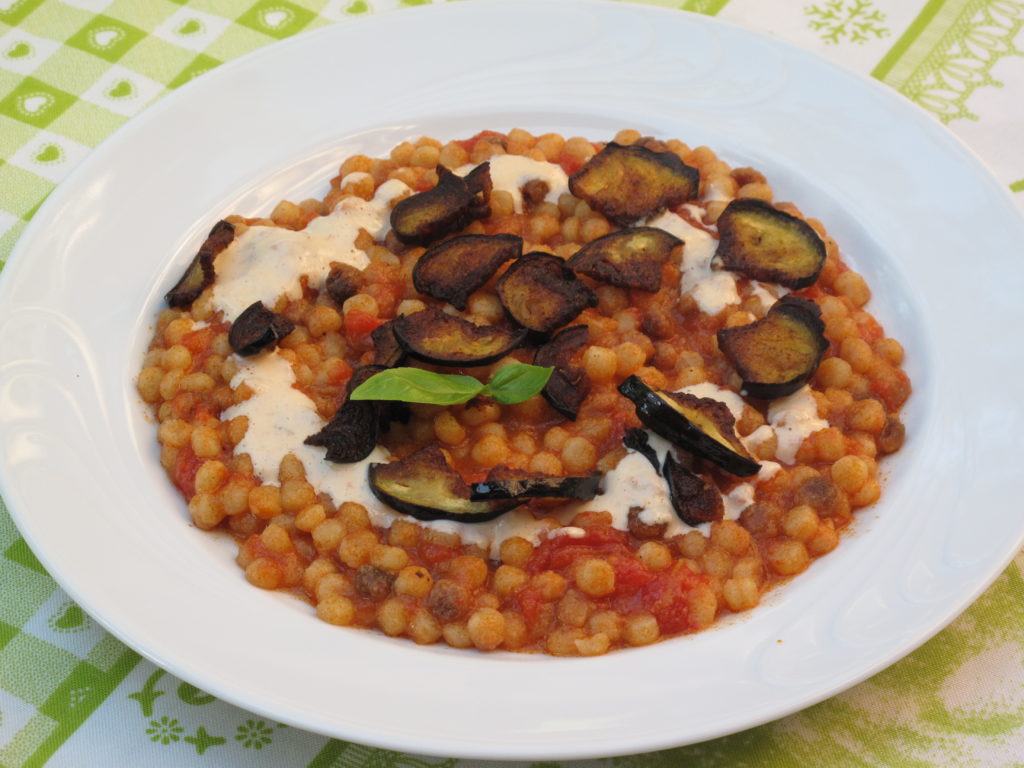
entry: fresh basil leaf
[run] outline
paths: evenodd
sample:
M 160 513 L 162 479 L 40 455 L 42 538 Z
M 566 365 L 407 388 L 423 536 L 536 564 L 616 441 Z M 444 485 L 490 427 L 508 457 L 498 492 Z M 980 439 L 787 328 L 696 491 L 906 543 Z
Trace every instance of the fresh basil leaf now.
M 522 402 L 539 393 L 543 389 L 555 368 L 515 363 L 503 367 L 498 370 L 483 389 L 481 394 L 488 395 L 498 402 L 504 404 L 512 404 Z
M 386 400 L 443 405 L 452 405 L 466 402 L 480 393 L 484 385 L 474 377 L 462 375 L 442 374 L 422 369 L 410 367 L 400 367 L 385 370 L 376 374 L 354 389 L 349 398 L 355 400 Z

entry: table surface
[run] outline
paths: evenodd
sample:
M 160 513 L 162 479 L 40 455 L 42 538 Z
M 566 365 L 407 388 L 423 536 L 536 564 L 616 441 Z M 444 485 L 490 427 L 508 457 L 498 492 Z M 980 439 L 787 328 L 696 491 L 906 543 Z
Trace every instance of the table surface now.
M 387 768 L 394 766 L 473 766 L 482 762 L 399 754 L 304 732 L 230 706 L 147 662 L 106 633 L 51 580 L 20 537 L 0 499 L 0 766 L 162 765 Z M 280 39 L 332 23 L 357 23 L 369 14 L 400 12 L 403 6 L 430 4 L 425 0 L 0 0 L 0 271 L 30 217 L 48 194 L 97 144 L 156 99 L 223 62 Z M 1024 554 L 960 618 L 910 656 L 855 688 L 788 718 L 711 742 L 658 753 L 578 762 L 534 763 L 533 767 L 608 765 L 625 767 L 845 765 L 868 766 L 1024 766 Z M 1024 2 L 1003 0 L 678 0 L 655 4 L 718 17 L 778 37 L 883 82 L 933 115 L 972 147 L 1024 207 Z

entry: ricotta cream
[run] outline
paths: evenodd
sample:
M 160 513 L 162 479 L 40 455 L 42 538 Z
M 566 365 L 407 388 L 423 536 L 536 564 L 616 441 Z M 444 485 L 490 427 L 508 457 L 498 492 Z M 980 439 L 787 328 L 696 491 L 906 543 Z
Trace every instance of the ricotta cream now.
M 793 463 L 801 443 L 811 434 L 829 426 L 828 421 L 819 417 L 816 401 L 809 386 L 805 385 L 790 396 L 773 401 L 769 407 L 767 418 L 777 438 L 776 458 L 785 463 Z
M 741 302 L 736 279 L 731 272 L 712 270 L 712 260 L 717 249 L 718 240 L 708 232 L 692 225 L 679 215 L 667 211 L 643 222 L 644 226 L 661 228 L 684 241 L 681 284 L 680 289 L 681 295 L 689 294 L 693 297 L 701 311 L 710 315 L 716 315 L 727 307 Z
M 545 197 L 546 202 L 556 203 L 562 194 L 568 193 L 568 176 L 560 165 L 517 155 L 496 155 L 489 158 L 492 189 L 509 193 L 512 197 L 516 214 L 523 212 L 522 186 L 533 180 L 541 180 L 547 183 L 549 190 Z M 456 173 L 464 177 L 477 166 L 467 165 L 457 169 Z
M 311 399 L 293 386 L 295 378 L 291 364 L 275 350 L 249 358 L 235 357 L 240 367 L 231 384 L 234 388 L 244 382 L 254 392 L 250 398 L 225 410 L 221 419 L 229 420 L 238 416 L 247 416 L 248 428 L 244 437 L 236 446 L 235 454 L 247 453 L 252 461 L 254 473 L 264 483 L 277 484 L 280 461 L 290 452 L 304 465 L 308 481 L 319 491 L 327 493 L 337 505 L 349 500 L 365 505 L 375 523 L 385 523 L 394 513 L 373 496 L 366 478 L 369 463 L 387 461 L 390 454 L 379 444 L 364 461 L 348 464 L 336 464 L 325 461 L 323 448 L 304 445 L 305 438 L 319 431 L 325 424 Z
M 310 284 L 318 286 L 327 278 L 332 260 L 363 269 L 369 264 L 369 256 L 354 244 L 361 230 L 365 230 L 376 240 L 381 240 L 390 228 L 389 220 L 392 201 L 412 190 L 399 180 L 389 180 L 380 186 L 371 201 L 352 196 L 342 199 L 331 214 L 313 219 L 305 229 L 297 231 L 276 227 L 251 226 L 215 258 L 216 278 L 213 291 L 214 306 L 223 311 L 225 321 L 232 321 L 254 302 L 260 301 L 271 308 L 282 294 L 294 301 L 302 297 L 301 278 L 305 276 Z

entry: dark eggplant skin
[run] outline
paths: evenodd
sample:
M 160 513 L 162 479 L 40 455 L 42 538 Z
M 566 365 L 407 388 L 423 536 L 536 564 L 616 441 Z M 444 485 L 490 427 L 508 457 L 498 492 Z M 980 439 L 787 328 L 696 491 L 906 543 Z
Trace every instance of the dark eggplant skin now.
M 650 462 L 654 469 L 660 473 L 660 467 L 657 453 L 651 445 L 650 447 L 648 436 L 645 430 L 638 428 L 632 428 L 626 432 L 623 438 L 623 443 L 626 448 L 640 453 Z
M 670 500 L 677 515 L 684 523 L 693 526 L 722 519 L 724 515 L 724 503 L 721 495 L 717 488 L 699 476 L 691 472 L 674 459 L 670 450 L 666 456 L 662 470 L 662 474 L 668 485 Z
M 379 437 L 381 417 L 378 405 L 375 401 L 357 401 L 347 400 L 339 409 L 333 418 L 318 432 L 306 438 L 303 443 L 313 446 L 326 448 L 325 459 L 337 463 L 353 463 L 365 459 L 375 448 Z
M 568 266 L 579 273 L 615 286 L 653 292 L 658 291 L 661 285 L 662 265 L 675 247 L 682 245 L 682 240 L 663 230 L 652 227 L 633 227 L 616 231 L 591 241 L 578 250 L 567 262 Z
M 382 425 L 382 404 L 377 401 L 354 401 L 347 398 L 333 418 L 318 432 L 306 438 L 303 444 L 326 448 L 325 459 L 337 463 L 354 463 L 366 458 L 376 448 Z M 354 372 L 346 387 L 346 397 L 358 386 L 384 368 L 377 366 L 362 366 Z
M 655 151 L 639 144 L 626 146 L 611 141 L 569 178 L 570 191 L 617 225 L 626 226 L 666 208 L 672 208 L 698 196 L 700 177 L 698 170 L 683 163 L 681 159 L 671 151 Z
M 504 262 L 522 256 L 523 239 L 512 234 L 480 235 L 471 235 L 453 237 L 431 246 L 417 261 L 412 272 L 414 287 L 421 293 L 451 304 L 459 310 L 465 310 L 470 295 L 483 286 Z
M 561 258 L 545 252 L 531 252 L 517 259 L 498 280 L 496 286 L 499 299 L 507 314 L 518 324 L 538 333 L 546 334 L 572 321 L 583 309 L 597 305 L 597 295 L 580 280 Z
M 436 365 L 464 367 L 490 364 L 498 361 L 526 340 L 527 329 L 510 330 L 491 326 L 479 326 L 463 319 L 445 313 L 435 306 L 412 314 L 399 317 L 390 322 L 395 337 L 402 348 L 414 357 Z
M 402 513 L 420 520 L 450 520 L 467 523 L 476 523 L 490 521 L 521 504 L 523 500 L 511 499 L 476 501 L 471 499 L 470 487 L 456 470 L 449 465 L 441 449 L 436 445 L 429 445 L 398 461 L 387 463 L 374 463 L 369 465 L 368 476 L 371 492 L 383 503 Z
M 370 335 L 374 345 L 374 365 L 390 368 L 397 366 L 404 360 L 406 354 L 394 334 L 394 320 L 390 320 L 372 331 Z
M 231 223 L 221 220 L 214 225 L 204 242 L 181 278 L 165 295 L 165 299 L 170 307 L 189 307 L 207 286 L 212 284 L 215 278 L 214 263 L 215 257 L 233 242 L 236 230 Z
M 492 186 L 489 171 L 489 163 L 485 162 L 475 168 L 465 177 L 460 177 L 442 165 L 437 166 L 438 182 L 433 188 L 413 195 L 396 204 L 390 216 L 392 230 L 397 238 L 405 244 L 426 245 L 446 235 L 459 230 L 474 220 L 485 218 L 490 215 L 489 199 Z
M 805 221 L 778 209 L 766 201 L 750 198 L 731 200 L 717 221 L 720 238 L 714 259 L 725 268 L 751 279 L 779 284 L 794 290 L 810 286 L 816 281 L 826 261 L 826 248 L 821 238 Z
M 234 352 L 242 356 L 250 356 L 274 347 L 282 339 L 293 331 L 295 327 L 294 323 L 284 316 L 268 310 L 260 301 L 256 301 L 242 312 L 232 324 L 229 333 L 229 344 Z
M 330 297 L 341 308 L 345 301 L 358 293 L 366 281 L 362 271 L 351 265 L 338 262 L 333 262 L 324 284 L 324 289 Z
M 599 492 L 603 475 L 599 471 L 581 476 L 529 476 L 498 478 L 485 480 L 471 485 L 471 499 L 475 501 L 497 499 L 535 499 L 552 498 L 588 501 L 594 498 Z
M 733 364 L 743 380 L 743 391 L 752 397 L 770 400 L 785 397 L 797 391 L 814 375 L 829 344 L 824 334 L 825 325 L 821 318 L 821 311 L 815 302 L 798 296 L 786 295 L 770 308 L 766 316 L 748 325 L 719 329 L 716 333 L 720 349 Z
M 544 367 L 553 366 L 555 369 L 542 391 L 542 395 L 555 410 L 570 420 L 576 420 L 580 406 L 590 391 L 590 382 L 582 368 L 572 365 L 571 359 L 575 353 L 585 345 L 589 339 L 589 328 L 585 325 L 577 325 L 562 329 L 536 351 L 533 364 Z
M 407 421 L 411 413 L 406 404 L 392 401 L 364 401 L 347 399 L 352 391 L 374 375 L 386 369 L 383 365 L 365 365 L 355 371 L 346 386 L 346 399 L 333 418 L 318 432 L 306 438 L 304 444 L 326 448 L 325 459 L 337 463 L 353 463 L 366 458 L 376 446 L 380 435 L 392 421 Z
M 633 374 L 619 385 L 619 392 L 634 403 L 637 415 L 645 426 L 677 446 L 705 458 L 738 477 L 748 477 L 759 473 L 760 465 L 749 456 L 737 439 L 733 448 L 728 447 L 701 429 L 681 413 L 671 394 L 653 390 Z M 732 427 L 730 414 L 728 428 Z

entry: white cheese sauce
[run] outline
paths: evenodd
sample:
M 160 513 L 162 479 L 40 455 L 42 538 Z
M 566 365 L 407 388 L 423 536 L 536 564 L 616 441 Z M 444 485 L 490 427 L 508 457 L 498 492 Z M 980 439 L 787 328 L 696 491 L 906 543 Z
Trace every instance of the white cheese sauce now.
M 548 202 L 556 203 L 562 194 L 568 193 L 568 176 L 560 165 L 517 155 L 495 155 L 488 159 L 492 189 L 509 193 L 512 197 L 515 213 L 523 213 L 523 198 L 521 190 L 526 183 L 533 180 L 541 180 L 547 183 L 548 191 L 544 199 Z M 477 166 L 467 165 L 455 170 L 458 175 L 465 176 Z
M 678 518 L 672 506 L 666 481 L 642 454 L 631 450 L 605 478 L 605 494 L 588 503 L 589 508 L 608 511 L 612 516 L 612 526 L 622 530 L 628 530 L 628 516 L 630 507 L 641 507 L 638 517 L 641 522 L 649 525 L 666 524 L 665 537 L 686 533 L 691 530 L 699 530 L 706 535 L 710 532 L 710 522 L 691 527 Z M 781 467 L 778 463 L 762 460 L 760 472 L 749 480 L 736 486 L 727 494 L 722 494 L 724 509 L 724 519 L 735 520 L 754 501 L 756 484 L 772 477 Z M 657 455 L 659 467 L 663 465 L 666 454 L 671 448 L 671 443 L 647 430 L 648 443 Z
M 350 197 L 342 199 L 331 214 L 313 219 L 305 229 L 297 231 L 276 227 L 251 226 L 215 258 L 216 280 L 213 291 L 214 306 L 222 311 L 226 321 L 232 321 L 253 302 L 260 301 L 271 308 L 282 294 L 294 301 L 302 297 L 301 277 L 305 276 L 311 285 L 319 287 L 327 277 L 331 262 L 336 261 L 362 269 L 369 265 L 369 256 L 354 243 L 362 229 L 377 241 L 388 233 L 391 204 L 394 199 L 411 191 L 402 181 L 390 180 L 380 186 L 372 200 Z
M 248 428 L 243 438 L 235 447 L 235 454 L 249 454 L 255 474 L 264 483 L 277 484 L 280 461 L 290 452 L 300 460 L 306 471 L 307 480 L 319 491 L 327 493 L 337 505 L 349 500 L 364 505 L 376 522 L 389 518 L 394 514 L 373 496 L 367 481 L 367 468 L 370 463 L 388 461 L 389 453 L 379 445 L 364 461 L 348 464 L 333 464 L 324 459 L 325 448 L 304 445 L 303 440 L 321 429 L 325 423 L 311 399 L 293 386 L 295 378 L 291 364 L 275 350 L 250 358 L 235 358 L 240 368 L 230 384 L 235 388 L 244 382 L 254 392 L 250 398 L 227 409 L 222 415 L 222 421 L 241 416 L 248 417 Z
M 771 284 L 771 290 L 767 289 L 765 284 L 754 280 L 749 280 L 749 287 L 750 293 L 761 301 L 762 306 L 767 309 L 776 303 L 777 300 L 788 293 L 789 289 L 777 284 Z
M 798 450 L 803 441 L 811 434 L 829 426 L 828 421 L 819 417 L 817 403 L 809 386 L 805 385 L 790 396 L 773 401 L 769 407 L 767 417 L 769 423 L 777 438 L 776 458 L 785 463 L 790 464 L 794 462 Z M 751 438 L 766 427 L 762 427 L 750 436 Z
M 684 241 L 680 294 L 692 296 L 701 312 L 711 315 L 716 315 L 727 307 L 741 303 L 736 277 L 730 272 L 712 270 L 712 261 L 717 249 L 718 240 L 708 232 L 692 225 L 679 215 L 666 211 L 643 222 L 643 225 L 660 228 Z
M 613 528 L 628 530 L 628 516 L 631 508 L 638 507 L 642 510 L 639 514 L 640 522 L 652 525 L 671 521 L 675 516 L 671 506 L 666 482 L 643 454 L 630 450 L 617 466 L 604 476 L 604 493 L 586 504 L 588 508 L 607 512 L 611 515 Z M 665 442 L 649 433 L 649 442 L 654 448 L 656 442 Z M 659 466 L 665 454 L 659 452 Z

